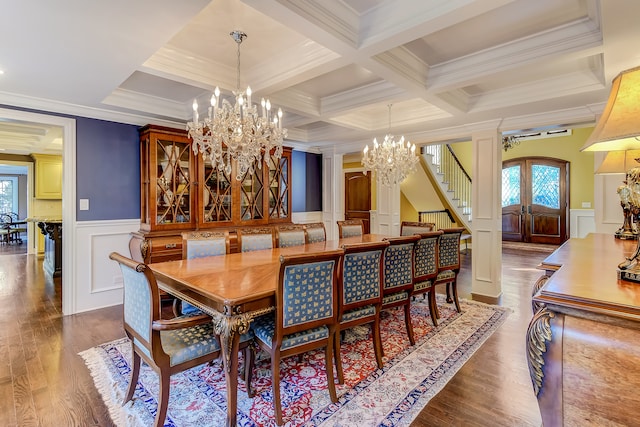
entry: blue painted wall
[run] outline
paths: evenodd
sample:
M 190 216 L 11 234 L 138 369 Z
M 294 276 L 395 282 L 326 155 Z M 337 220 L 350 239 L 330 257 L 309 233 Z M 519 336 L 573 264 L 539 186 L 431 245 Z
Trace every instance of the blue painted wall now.
M 320 154 L 308 153 L 294 150 L 292 153 L 292 212 L 309 212 L 322 210 L 322 157 Z
M 77 174 L 76 193 L 77 199 L 89 199 L 90 209 L 86 211 L 79 211 L 77 202 L 77 221 L 128 219 L 140 218 L 140 148 L 138 126 L 85 118 L 76 117 L 76 155 Z

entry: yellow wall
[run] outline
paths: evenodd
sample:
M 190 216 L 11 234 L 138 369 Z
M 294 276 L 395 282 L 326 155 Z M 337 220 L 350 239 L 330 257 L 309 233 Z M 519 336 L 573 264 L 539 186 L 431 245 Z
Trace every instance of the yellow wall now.
M 418 212 L 415 208 L 409 201 L 401 191 L 400 210 L 400 221 L 418 221 Z
M 594 129 L 590 128 L 580 128 L 571 130 L 573 134 L 569 136 L 527 141 L 523 141 L 517 146 L 503 153 L 503 160 L 507 160 L 521 157 L 542 156 L 562 159 L 570 162 L 570 209 L 581 209 L 583 201 L 589 203 L 592 209 L 594 205 L 594 152 L 579 152 L 581 147 Z
M 538 156 L 556 158 L 569 161 L 570 179 L 570 209 L 582 209 L 582 203 L 587 202 L 593 209 L 594 197 L 594 157 L 593 153 L 579 151 L 593 129 L 592 127 L 572 129 L 572 135 L 566 136 L 524 141 L 508 151 L 502 151 L 502 161 L 516 158 Z M 473 178 L 472 161 L 472 142 L 463 142 L 451 144 L 454 153 L 469 175 Z

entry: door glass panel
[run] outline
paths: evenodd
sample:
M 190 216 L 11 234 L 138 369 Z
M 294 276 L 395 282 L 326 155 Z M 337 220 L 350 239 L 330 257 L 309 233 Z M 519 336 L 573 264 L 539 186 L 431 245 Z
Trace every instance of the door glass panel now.
M 532 203 L 554 209 L 560 209 L 560 191 L 559 187 L 560 177 L 560 168 L 546 165 L 533 165 L 531 170 L 532 178 Z
M 502 169 L 502 207 L 521 204 L 520 196 L 521 192 L 520 169 L 520 165 L 516 165 Z

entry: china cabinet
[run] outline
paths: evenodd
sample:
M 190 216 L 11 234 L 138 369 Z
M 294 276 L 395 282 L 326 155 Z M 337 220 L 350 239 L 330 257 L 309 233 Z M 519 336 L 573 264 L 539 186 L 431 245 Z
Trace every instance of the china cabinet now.
M 235 229 L 244 226 L 262 226 L 275 223 L 287 223 L 291 221 L 291 149 L 285 147 L 281 159 L 270 155 L 266 161 L 255 165 L 255 174 L 245 174 L 240 180 L 236 179 L 236 165 L 233 161 L 231 173 L 214 167 L 209 159 L 203 159 L 201 154 L 193 152 L 187 133 L 181 130 L 148 125 L 141 129 L 141 231 L 134 233 L 130 244 L 131 256 L 146 262 L 157 262 L 181 258 L 182 248 L 181 231 L 214 228 L 222 228 L 230 231 L 232 252 L 235 248 Z

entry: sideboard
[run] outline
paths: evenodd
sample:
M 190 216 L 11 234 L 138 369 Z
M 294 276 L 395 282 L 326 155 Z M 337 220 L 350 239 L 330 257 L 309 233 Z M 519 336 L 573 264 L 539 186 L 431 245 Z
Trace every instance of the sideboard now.
M 640 425 L 640 299 L 640 284 L 617 280 L 617 265 L 634 252 L 636 241 L 614 239 L 613 234 L 591 234 L 582 239 L 571 238 L 538 266 L 546 272 L 536 283 L 532 303 L 535 313 L 529 325 L 526 339 L 528 363 L 534 391 L 538 400 L 544 426 Z

